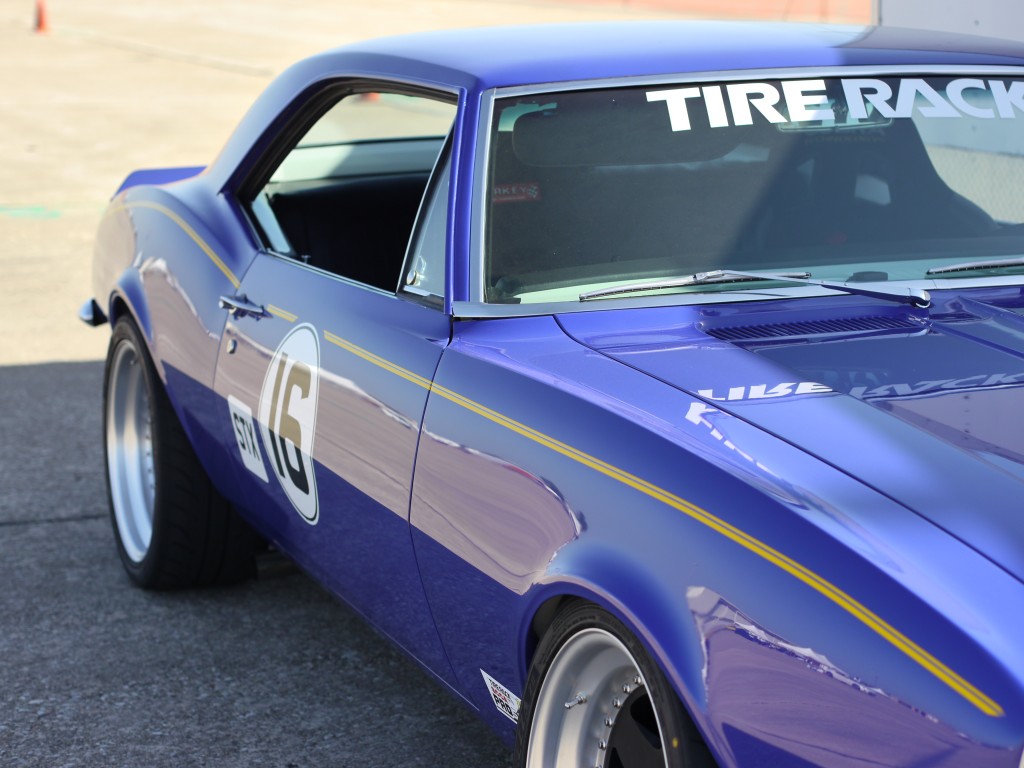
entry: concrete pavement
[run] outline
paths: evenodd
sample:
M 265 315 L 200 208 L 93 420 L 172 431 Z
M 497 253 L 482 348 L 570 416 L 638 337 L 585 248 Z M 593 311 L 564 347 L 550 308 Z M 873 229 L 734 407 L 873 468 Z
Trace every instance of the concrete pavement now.
M 0 273 L 4 280 L 0 312 L 0 365 L 58 360 L 98 359 L 105 353 L 105 333 L 89 331 L 74 319 L 76 309 L 88 295 L 91 242 L 105 202 L 128 172 L 139 167 L 205 164 L 213 158 L 235 124 L 270 79 L 294 60 L 326 48 L 367 37 L 429 28 L 585 18 L 630 18 L 654 14 L 650 11 L 578 5 L 538 5 L 509 2 L 379 0 L 371 4 L 310 0 L 300 3 L 127 0 L 48 0 L 49 34 L 32 34 L 31 2 L 6 0 L 0 6 L 0 132 L 4 159 L 0 167 Z

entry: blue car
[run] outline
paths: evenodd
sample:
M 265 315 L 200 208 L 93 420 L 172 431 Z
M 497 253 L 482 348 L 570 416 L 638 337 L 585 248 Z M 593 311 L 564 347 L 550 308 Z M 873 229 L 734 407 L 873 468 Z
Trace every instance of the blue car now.
M 144 589 L 187 588 L 251 577 L 257 553 L 269 547 L 284 553 L 422 665 L 512 745 L 519 767 L 914 766 L 1021 768 L 1024 725 L 1024 46 L 996 41 L 877 28 L 660 22 L 441 31 L 355 44 L 299 62 L 270 84 L 210 166 L 135 171 L 116 193 L 98 231 L 92 289 L 81 319 L 113 328 L 105 372 L 105 453 L 113 531 L 126 573 Z

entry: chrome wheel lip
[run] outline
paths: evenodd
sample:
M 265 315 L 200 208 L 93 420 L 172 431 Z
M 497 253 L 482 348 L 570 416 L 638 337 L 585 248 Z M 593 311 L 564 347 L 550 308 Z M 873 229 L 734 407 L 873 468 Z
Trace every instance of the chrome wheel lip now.
M 608 631 L 598 628 L 587 628 L 570 637 L 552 660 L 538 695 L 533 715 L 526 758 L 526 768 L 551 768 L 555 766 L 604 767 L 607 758 L 606 749 L 610 734 L 623 702 L 637 685 L 646 687 L 646 682 L 635 659 L 622 642 Z M 656 724 L 664 744 L 664 732 L 660 720 Z
M 111 359 L 108 381 L 106 424 L 106 454 L 111 503 L 120 541 L 125 553 L 133 563 L 142 563 L 152 542 L 155 501 L 155 469 L 153 452 L 152 407 L 148 393 L 143 368 L 144 363 L 134 345 L 128 341 L 122 341 L 115 349 Z

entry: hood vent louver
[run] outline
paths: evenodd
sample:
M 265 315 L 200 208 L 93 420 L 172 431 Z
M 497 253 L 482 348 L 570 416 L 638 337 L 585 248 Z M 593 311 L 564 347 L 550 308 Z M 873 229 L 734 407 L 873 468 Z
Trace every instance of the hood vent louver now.
M 743 325 L 723 327 L 704 327 L 704 332 L 717 339 L 730 342 L 748 342 L 784 338 L 899 330 L 921 330 L 921 324 L 906 317 L 892 316 L 861 317 Z

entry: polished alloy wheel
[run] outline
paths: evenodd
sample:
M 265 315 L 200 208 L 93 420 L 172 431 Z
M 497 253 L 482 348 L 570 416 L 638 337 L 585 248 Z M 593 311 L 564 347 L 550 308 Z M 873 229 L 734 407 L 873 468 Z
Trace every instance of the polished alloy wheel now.
M 638 665 L 625 646 L 613 635 L 604 629 L 587 628 L 569 637 L 552 661 L 537 700 L 526 764 L 528 768 L 549 768 L 556 766 L 611 768 L 665 768 L 667 764 L 662 746 L 662 730 L 647 692 L 647 687 Z
M 152 409 L 139 354 L 131 343 L 124 341 L 114 351 L 109 374 L 106 422 L 107 460 L 112 505 L 120 539 L 126 554 L 133 562 L 140 563 L 146 555 L 152 540 L 155 497 L 155 471 L 154 467 Z

